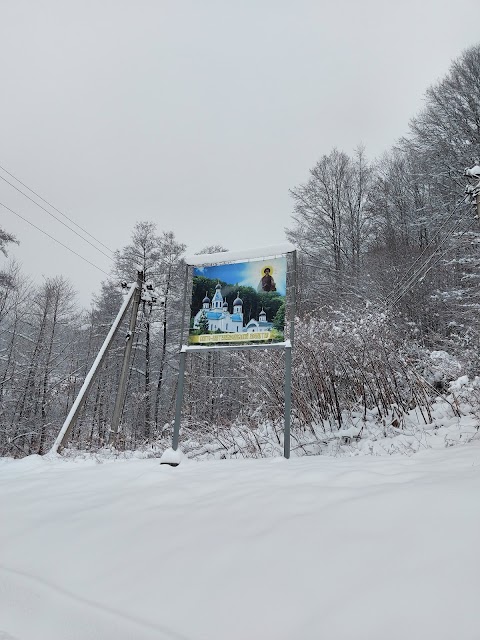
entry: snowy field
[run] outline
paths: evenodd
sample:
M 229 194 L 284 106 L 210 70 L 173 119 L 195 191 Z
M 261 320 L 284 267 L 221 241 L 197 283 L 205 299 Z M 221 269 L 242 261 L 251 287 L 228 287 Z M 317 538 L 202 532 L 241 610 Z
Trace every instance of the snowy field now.
M 0 460 L 0 640 L 140 640 L 373 639 L 480 639 L 480 443 L 474 441 L 467 445 L 422 451 L 413 456 L 330 458 L 325 456 L 284 459 L 184 462 L 178 469 L 159 465 L 155 458 L 104 462 L 43 459 L 35 455 L 19 461 Z

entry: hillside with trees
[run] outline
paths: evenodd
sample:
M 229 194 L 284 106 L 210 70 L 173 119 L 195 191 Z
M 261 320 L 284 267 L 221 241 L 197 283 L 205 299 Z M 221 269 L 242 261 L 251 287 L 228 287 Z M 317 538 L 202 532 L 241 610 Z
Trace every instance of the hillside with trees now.
M 298 454 L 336 450 L 339 454 L 358 445 L 363 437 L 395 437 L 407 430 L 413 410 L 425 427 L 432 424 L 435 403 L 442 402 L 454 416 L 480 413 L 480 224 L 475 206 L 465 196 L 465 170 L 480 160 L 480 45 L 466 50 L 452 65 L 445 77 L 426 91 L 424 109 L 410 121 L 409 133 L 381 157 L 372 160 L 361 145 L 351 154 L 339 149 L 318 149 L 319 160 L 302 183 L 291 187 L 292 219 L 285 236 L 299 248 L 293 375 L 293 433 Z M 169 231 L 158 230 L 152 221 L 137 222 L 128 245 L 116 251 L 114 267 L 87 311 L 78 307 L 72 285 L 59 275 L 36 288 L 18 266 L 5 256 L 0 268 L 0 455 L 18 457 L 48 451 L 78 392 L 123 300 L 119 282 L 133 280 L 138 264 L 158 292 L 157 304 L 140 306 L 118 449 L 148 448 L 155 452 L 169 445 L 178 371 L 185 245 Z M 230 355 L 215 353 L 196 354 L 188 363 L 181 437 L 191 454 L 222 457 L 275 455 L 281 440 L 283 405 L 283 363 L 281 354 L 237 353 Z M 95 451 L 107 445 L 126 331 L 125 325 L 109 353 L 71 438 L 71 448 Z M 262 305 L 277 324 L 290 316 L 279 298 L 240 287 L 247 318 L 256 317 Z M 193 297 L 197 302 L 217 283 L 199 281 Z M 0 249 L 5 255 L 8 244 L 18 240 L 0 228 Z M 462 393 L 455 393 L 454 381 L 463 376 Z M 223 248 L 207 247 L 206 252 Z

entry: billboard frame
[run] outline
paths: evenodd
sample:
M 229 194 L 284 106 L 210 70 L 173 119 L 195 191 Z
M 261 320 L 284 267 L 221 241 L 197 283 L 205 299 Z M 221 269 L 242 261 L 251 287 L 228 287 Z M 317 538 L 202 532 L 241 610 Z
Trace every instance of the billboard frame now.
M 172 450 L 177 451 L 179 443 L 181 417 L 183 401 L 186 358 L 188 353 L 229 350 L 236 351 L 258 349 L 283 349 L 285 353 L 284 400 L 284 450 L 283 454 L 286 459 L 290 458 L 291 403 L 292 395 L 291 385 L 292 373 L 292 353 L 294 342 L 294 325 L 296 309 L 297 271 L 297 251 L 293 245 L 287 244 L 271 247 L 266 247 L 247 252 L 225 252 L 214 254 L 197 255 L 185 259 L 185 272 L 184 293 L 182 307 L 179 358 L 179 370 L 176 394 L 174 427 L 172 441 Z M 198 346 L 187 345 L 183 344 L 185 332 L 185 317 L 187 305 L 187 297 L 190 286 L 192 271 L 194 266 L 212 265 L 240 261 L 253 261 L 257 259 L 270 258 L 284 255 L 287 257 L 287 269 L 286 315 L 289 319 L 288 336 L 283 342 L 255 344 L 225 344 Z M 291 268 L 288 270 L 288 256 L 291 256 Z M 287 295 L 290 286 L 290 296 Z

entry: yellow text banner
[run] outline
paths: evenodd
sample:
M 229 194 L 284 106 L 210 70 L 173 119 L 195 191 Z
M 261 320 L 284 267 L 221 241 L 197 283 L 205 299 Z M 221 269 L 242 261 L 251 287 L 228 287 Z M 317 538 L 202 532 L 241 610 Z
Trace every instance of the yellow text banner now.
M 231 333 L 215 334 L 193 335 L 189 336 L 189 344 L 209 344 L 213 343 L 236 342 L 268 341 L 272 339 L 272 334 L 268 331 L 261 332 L 253 332 Z

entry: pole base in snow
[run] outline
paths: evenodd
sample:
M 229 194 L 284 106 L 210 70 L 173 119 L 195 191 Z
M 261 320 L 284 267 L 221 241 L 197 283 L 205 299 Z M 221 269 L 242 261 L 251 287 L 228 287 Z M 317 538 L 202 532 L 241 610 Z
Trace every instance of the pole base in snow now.
M 165 464 L 174 467 L 178 466 L 184 457 L 184 455 L 180 449 L 174 450 L 171 447 L 165 450 L 160 459 L 160 463 L 161 465 Z

